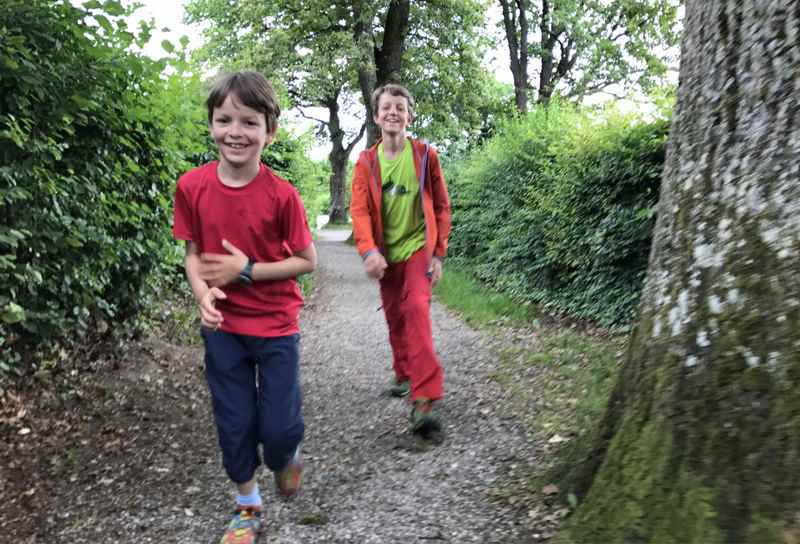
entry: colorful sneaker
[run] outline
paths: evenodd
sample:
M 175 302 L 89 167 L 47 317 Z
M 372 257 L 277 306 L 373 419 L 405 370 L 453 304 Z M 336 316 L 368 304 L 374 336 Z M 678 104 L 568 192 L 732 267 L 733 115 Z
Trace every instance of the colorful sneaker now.
M 287 466 L 287 467 L 280 471 L 275 473 L 275 481 L 278 492 L 283 496 L 288 498 L 294 495 L 299 491 L 302 482 L 303 462 L 300 452 L 300 447 L 298 446 L 292 459 Z
M 442 425 L 440 420 L 433 408 L 433 402 L 423 397 L 416 399 L 413 403 L 413 407 L 410 415 L 411 429 L 412 433 L 419 434 L 424 436 L 434 432 L 442 432 Z
M 254 544 L 261 529 L 261 506 L 245 506 L 237 505 L 234 516 L 229 525 L 225 534 L 220 541 L 220 544 Z
M 400 381 L 395 377 L 390 380 L 389 392 L 392 397 L 396 397 L 400 398 L 408 396 L 410 393 L 410 380 L 408 379 Z

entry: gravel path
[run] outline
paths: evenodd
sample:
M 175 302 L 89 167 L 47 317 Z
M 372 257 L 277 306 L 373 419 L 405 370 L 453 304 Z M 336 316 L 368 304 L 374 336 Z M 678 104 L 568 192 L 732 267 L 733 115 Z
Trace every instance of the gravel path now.
M 353 247 L 339 242 L 319 241 L 320 265 L 316 280 L 318 289 L 304 315 L 302 359 L 307 437 L 303 447 L 308 469 L 302 496 L 292 503 L 279 503 L 270 509 L 269 542 L 294 543 L 325 542 L 384 543 L 441 541 L 457 543 L 524 542 L 521 528 L 514 522 L 518 514 L 501 511 L 488 500 L 487 491 L 513 457 L 525 448 L 525 440 L 514 421 L 502 419 L 490 409 L 502 393 L 486 377 L 494 359 L 479 334 L 433 303 L 434 340 L 445 370 L 446 397 L 439 405 L 447 430 L 445 443 L 431 448 L 420 448 L 407 432 L 408 403 L 388 397 L 384 391 L 391 374 L 391 354 L 376 282 L 369 280 Z M 299 525 L 301 515 L 328 521 L 319 525 Z
M 259 543 L 523 543 L 537 540 L 527 508 L 512 509 L 491 501 L 488 493 L 535 459 L 538 451 L 509 413 L 503 390 L 488 378 L 497 363 L 490 345 L 507 342 L 483 336 L 433 302 L 434 340 L 445 370 L 445 398 L 439 405 L 447 430 L 444 443 L 433 446 L 415 441 L 407 430 L 408 402 L 391 398 L 384 392 L 391 373 L 391 355 L 376 283 L 366 277 L 354 248 L 338 240 L 349 233 L 325 230 L 317 245 L 320 256 L 314 291 L 302 315 L 302 371 L 306 440 L 302 447 L 307 466 L 302 491 L 293 501 L 276 499 L 271 476 L 262 471 L 259 479 L 266 503 L 266 530 Z M 0 539 L 28 544 L 137 543 L 217 543 L 231 512 L 233 489 L 222 471 L 202 369 L 202 349 L 198 346 L 177 346 L 156 338 L 146 341 L 115 362 L 76 364 L 76 371 L 64 371 L 52 392 L 35 383 L 15 397 L 28 410 L 3 409 L 14 417 L 0 418 Z

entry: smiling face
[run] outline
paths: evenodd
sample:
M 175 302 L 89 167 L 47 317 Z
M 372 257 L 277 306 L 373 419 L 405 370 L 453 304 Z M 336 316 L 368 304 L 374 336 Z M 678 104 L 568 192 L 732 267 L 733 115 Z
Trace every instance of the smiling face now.
M 262 151 L 273 139 L 275 131 L 268 133 L 265 114 L 242 104 L 233 93 L 230 93 L 221 105 L 214 108 L 209 128 L 212 138 L 219 149 L 220 161 L 225 166 L 235 168 L 248 168 L 257 167 Z
M 406 129 L 413 120 L 413 115 L 410 110 L 408 102 L 405 96 L 399 95 L 397 96 L 384 91 L 378 98 L 376 111 L 374 113 L 374 121 L 381 129 L 384 137 L 397 135 L 401 136 L 405 136 Z

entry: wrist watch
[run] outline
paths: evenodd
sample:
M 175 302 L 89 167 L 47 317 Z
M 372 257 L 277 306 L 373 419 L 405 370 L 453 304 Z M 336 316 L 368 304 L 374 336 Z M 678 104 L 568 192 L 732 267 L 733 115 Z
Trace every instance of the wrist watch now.
M 255 262 L 252 258 L 249 258 L 247 263 L 239 274 L 238 279 L 239 283 L 246 285 L 252 285 L 253 281 L 252 275 L 253 269 Z

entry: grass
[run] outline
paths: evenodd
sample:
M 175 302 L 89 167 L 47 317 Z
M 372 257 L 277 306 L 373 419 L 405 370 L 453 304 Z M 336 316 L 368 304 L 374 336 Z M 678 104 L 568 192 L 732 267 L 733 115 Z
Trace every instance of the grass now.
M 467 322 L 473 325 L 486 325 L 498 322 L 502 322 L 519 325 L 533 324 L 538 327 L 535 308 L 531 306 L 518 304 L 509 297 L 503 294 L 489 291 L 482 285 L 472 278 L 465 270 L 447 263 L 441 280 L 434 289 L 434 293 L 437 299 L 452 309 L 460 313 Z
M 590 451 L 592 435 L 596 424 L 603 415 L 627 341 L 627 335 L 612 335 L 595 327 L 548 318 L 535 307 L 517 303 L 508 296 L 492 291 L 473 278 L 466 270 L 447 265 L 442 280 L 433 291 L 438 300 L 459 313 L 472 325 L 489 331 L 507 325 L 535 331 L 533 347 L 508 346 L 499 353 L 499 366 L 489 377 L 509 392 L 511 399 L 509 409 L 525 428 L 526 434 L 546 447 L 546 461 L 533 467 L 525 479 L 494 490 L 492 494 L 500 500 L 519 500 L 521 495 L 531 499 L 545 484 L 555 483 L 563 490 L 569 490 L 569 481 L 558 481 L 553 478 L 569 475 L 562 466 L 581 462 Z M 564 493 L 561 497 L 570 502 L 575 501 Z M 553 323 L 543 326 L 540 322 Z

